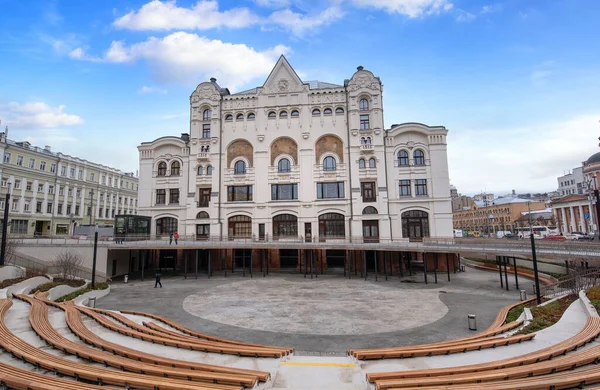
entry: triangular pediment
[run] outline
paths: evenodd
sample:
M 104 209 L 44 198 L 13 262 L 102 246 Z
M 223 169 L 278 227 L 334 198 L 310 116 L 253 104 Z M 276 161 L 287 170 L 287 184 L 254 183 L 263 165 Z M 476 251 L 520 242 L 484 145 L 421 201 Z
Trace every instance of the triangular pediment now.
M 278 93 L 299 92 L 304 90 L 307 88 L 291 66 L 285 57 L 286 56 L 281 55 L 262 87 L 264 92 L 269 93 Z

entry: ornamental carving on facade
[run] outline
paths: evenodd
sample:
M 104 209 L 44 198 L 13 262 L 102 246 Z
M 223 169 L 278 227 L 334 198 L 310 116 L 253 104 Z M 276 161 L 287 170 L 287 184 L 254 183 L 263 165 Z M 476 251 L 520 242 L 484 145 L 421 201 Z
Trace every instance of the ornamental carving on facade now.
M 279 92 L 287 92 L 289 88 L 289 84 L 288 80 L 284 78 L 284 79 L 279 80 L 279 81 L 277 85 Z
M 348 88 L 351 91 L 355 91 L 362 88 L 366 88 L 374 90 L 378 90 L 379 88 L 379 84 L 377 81 L 370 77 L 366 75 L 361 75 L 363 76 L 359 76 L 352 82 L 351 82 Z

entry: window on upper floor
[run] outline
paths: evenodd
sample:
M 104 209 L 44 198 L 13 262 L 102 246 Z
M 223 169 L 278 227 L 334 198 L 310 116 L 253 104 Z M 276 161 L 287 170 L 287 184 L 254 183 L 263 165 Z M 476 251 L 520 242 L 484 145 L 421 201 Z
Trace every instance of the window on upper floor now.
M 208 176 L 212 176 L 213 171 L 213 167 L 210 165 L 208 165 L 206 171 L 206 175 Z
M 288 116 L 288 115 L 287 111 L 283 110 L 285 111 L 281 111 L 279 114 L 279 117 L 282 118 L 287 118 Z
M 197 175 L 199 176 L 203 175 L 203 168 L 202 166 L 198 166 L 197 171 Z
M 203 120 L 206 121 L 207 121 L 211 119 L 212 111 L 211 109 L 205 109 L 203 112 Z
M 399 180 L 399 195 L 402 196 L 411 196 L 411 185 L 410 180 Z
M 407 151 L 403 150 L 399 151 L 397 156 L 398 162 L 398 166 L 408 166 L 409 164 L 409 156 Z
M 268 118 L 271 119 L 275 119 L 277 115 L 276 115 L 275 111 L 270 111 L 268 114 Z
M 360 129 L 362 130 L 366 130 L 370 129 L 369 116 L 370 115 L 360 115 Z
M 211 133 L 210 124 L 203 124 L 202 134 L 202 138 L 206 139 L 211 137 Z
M 299 111 L 297 110 L 292 110 L 291 112 L 291 116 L 292 118 L 296 118 L 299 117 Z
M 243 121 L 244 117 L 245 116 L 241 113 L 240 113 L 236 115 L 236 121 Z
M 55 163 L 52 163 L 50 166 L 50 172 L 52 173 L 56 173 L 56 167 L 57 167 Z
M 39 166 L 40 171 L 45 171 L 46 167 L 46 163 L 45 161 L 41 161 L 40 164 L 40 168 Z
M 171 165 L 171 170 L 170 175 L 173 176 L 179 176 L 180 174 L 180 165 L 179 161 L 173 161 L 173 162 Z
M 169 192 L 169 204 L 179 204 L 179 189 L 170 189 Z
M 166 190 L 164 189 L 157 189 L 156 192 L 156 200 L 155 204 L 165 204 L 166 202 Z
M 6 163 L 10 163 L 11 157 L 11 153 L 7 152 L 5 152 L 4 155 L 3 162 Z
M 330 108 L 326 108 L 323 110 L 323 114 L 326 115 L 332 115 L 332 109 Z
M 298 183 L 292 184 L 271 184 L 271 200 L 298 200 Z
M 286 158 L 282 158 L 284 159 L 279 160 L 278 165 L 278 172 L 281 173 L 289 173 L 291 170 L 291 166 L 290 161 Z
M 320 199 L 341 198 L 345 198 L 344 187 L 344 182 L 329 182 L 325 183 L 317 183 L 317 198 Z
M 370 158 L 369 161 L 369 168 L 376 168 L 376 159 L 374 158 Z
M 317 108 L 316 108 L 312 110 L 312 115 L 315 116 L 319 116 L 321 115 L 321 111 Z
M 336 169 L 336 161 L 334 157 L 330 156 L 327 156 L 323 161 L 323 170 L 326 171 L 335 171 Z
M 167 166 L 166 162 L 160 162 L 158 165 L 157 172 L 157 176 L 166 176 Z M 109 179 L 109 186 L 111 185 L 112 179 Z
M 368 110 L 369 108 L 369 103 L 367 99 L 361 99 L 359 103 L 359 108 L 361 111 Z
M 415 180 L 415 194 L 423 196 L 423 195 L 427 195 L 427 180 L 425 179 L 419 179 Z
M 340 107 L 337 107 L 335 111 L 336 116 L 337 115 L 344 114 L 345 110 L 344 112 L 344 108 Z
M 364 169 L 366 167 L 365 160 L 363 159 L 359 159 L 359 169 Z
M 254 120 L 255 118 L 255 114 L 253 113 L 249 113 L 247 116 L 247 120 Z
M 29 162 L 29 168 L 32 168 L 32 170 L 35 166 L 35 159 L 30 159 Z
M 361 185 L 361 195 L 362 193 L 363 202 L 376 202 L 375 182 L 362 182 Z
M 234 174 L 245 174 L 246 172 L 246 163 L 242 160 L 238 160 L 234 165 Z
M 227 186 L 228 194 L 228 202 L 243 201 L 253 201 L 253 185 L 243 185 L 241 186 Z
M 414 151 L 413 157 L 415 166 L 416 165 L 425 165 L 425 156 L 423 151 L 418 149 Z
M 231 114 L 227 114 L 225 117 L 225 121 L 232 121 L 233 119 L 233 115 Z

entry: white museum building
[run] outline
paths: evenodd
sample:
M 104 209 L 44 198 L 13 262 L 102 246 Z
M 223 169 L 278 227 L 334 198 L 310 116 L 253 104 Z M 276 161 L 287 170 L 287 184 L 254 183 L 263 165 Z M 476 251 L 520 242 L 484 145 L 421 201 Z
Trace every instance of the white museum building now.
M 362 67 L 340 85 L 317 81 L 303 82 L 282 55 L 262 86 L 233 94 L 218 85 L 216 79 L 201 83 L 190 96 L 190 132 L 175 136 L 165 136 L 139 146 L 140 165 L 138 214 L 152 217 L 152 234 L 167 235 L 176 231 L 182 236 L 198 239 L 230 239 L 234 238 L 323 240 L 328 239 L 402 240 L 452 236 L 452 216 L 447 155 L 447 129 L 442 126 L 429 126 L 418 123 L 406 123 L 384 127 L 382 81 Z

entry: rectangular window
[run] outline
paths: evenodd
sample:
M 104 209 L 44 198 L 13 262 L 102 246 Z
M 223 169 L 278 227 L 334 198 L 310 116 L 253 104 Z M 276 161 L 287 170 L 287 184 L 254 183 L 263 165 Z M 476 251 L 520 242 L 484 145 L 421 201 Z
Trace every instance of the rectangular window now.
M 427 180 L 425 179 L 418 179 L 416 180 L 415 181 L 415 191 L 416 195 L 427 195 Z
M 126 182 L 126 189 L 129 189 L 129 182 Z
M 108 182 L 108 186 L 112 186 L 112 177 L 109 177 Z
M 19 203 L 18 200 L 16 200 L 12 202 L 12 205 L 11 210 L 14 211 L 18 211 L 19 207 Z
M 101 184 L 104 185 L 106 184 L 106 177 L 104 174 L 101 179 Z
M 53 162 L 50 166 L 50 172 L 52 173 L 56 173 L 56 164 L 54 163 Z
M 70 216 L 72 208 L 73 207 L 69 204 L 68 203 L 66 210 L 67 215 L 69 215 Z
M 54 194 L 54 186 L 52 185 L 50 185 L 48 189 L 48 194 Z
M 11 153 L 7 152 L 5 152 L 4 155 L 3 162 L 8 164 L 9 162 L 10 164 L 11 157 Z
M 90 216 L 91 214 L 91 208 L 92 210 L 91 206 L 87 206 L 87 209 L 86 216 Z
M 199 196 L 198 207 L 208 207 L 209 205 L 211 194 L 211 188 L 200 188 L 199 191 Z
M 179 189 L 170 189 L 169 192 L 169 204 L 179 204 Z M 119 203 L 121 203 L 121 199 L 119 199 Z
M 59 189 L 59 194 L 60 196 L 64 195 L 64 186 L 60 186 Z
M 14 189 L 20 189 L 21 187 L 21 181 L 19 180 L 15 180 L 14 185 Z
M 72 197 L 73 193 L 73 191 L 70 187 L 67 191 L 67 195 L 68 197 Z
M 18 166 L 23 166 L 23 156 L 18 155 L 17 157 L 16 164 Z
M 402 196 L 411 196 L 411 185 L 410 180 L 400 180 L 399 183 L 399 195 Z
M 32 191 L 32 187 L 33 183 L 31 182 L 27 182 L 26 185 L 26 191 Z
M 83 169 L 79 169 L 78 174 L 78 179 L 81 180 L 83 179 Z
M 11 233 L 16 234 L 27 234 L 28 224 L 29 220 L 15 220 L 13 219 L 10 224 L 11 228 Z
M 99 208 L 98 217 L 101 218 L 103 217 L 103 208 L 101 207 Z
M 344 191 L 344 182 L 333 182 L 329 183 L 317 183 L 317 199 L 345 198 Z
M 166 190 L 164 189 L 157 189 L 156 192 L 156 204 L 165 204 L 166 202 Z
M 61 176 L 66 176 L 66 172 L 67 168 L 66 166 L 61 166 Z
M 75 168 L 70 168 L 70 173 L 69 171 L 70 175 L 69 173 L 70 178 L 74 178 L 75 176 Z
M 69 229 L 69 225 L 67 224 L 57 224 L 56 227 L 56 234 L 63 235 L 64 235 L 68 234 Z
M 77 189 L 76 192 L 76 197 L 79 198 L 81 197 L 81 189 Z
M 92 181 L 93 182 L 95 178 L 95 174 L 94 173 L 90 173 L 89 177 L 89 181 Z
M 114 218 L 115 216 L 115 212 L 114 208 L 111 212 L 111 217 Z
M 8 179 L 4 178 L 2 178 L 1 181 L 1 187 L 6 188 L 8 185 Z
M 29 168 L 33 169 L 35 166 L 35 159 L 31 158 L 30 157 L 29 164 Z
M 271 189 L 272 200 L 298 200 L 298 183 L 292 184 L 272 184 Z
M 202 138 L 210 138 L 210 124 L 205 124 L 203 125 L 202 134 Z
M 369 115 L 360 115 L 360 129 L 362 130 L 366 130 L 370 129 L 369 120 Z
M 4 210 L 5 202 L 4 200 L 0 200 L 0 209 L 3 210 Z
M 24 204 L 24 212 L 29 212 L 30 210 L 30 202 L 26 200 Z
M 80 207 L 81 206 L 77 205 L 75 207 L 75 213 L 76 215 L 80 215 Z
M 42 171 L 45 171 L 46 166 L 46 162 L 45 161 L 41 161 L 40 163 L 40 167 L 38 168 Z
M 363 202 L 375 202 L 376 200 L 375 182 L 362 182 L 361 185 L 361 192 L 363 200 Z
M 38 188 L 37 191 L 40 192 L 44 192 L 44 184 L 38 184 Z
M 42 201 L 37 201 L 36 206 L 36 213 L 42 213 Z
M 243 186 L 228 186 L 228 202 L 243 201 L 253 201 L 253 185 L 245 185 Z
M 108 218 L 109 216 L 109 210 L 107 207 L 105 210 L 105 218 Z
M 51 203 L 47 203 L 47 210 L 46 212 L 50 214 L 53 212 L 53 204 Z
M 63 204 L 61 203 L 59 203 L 57 207 L 57 212 L 60 216 L 61 215 L 63 214 Z

